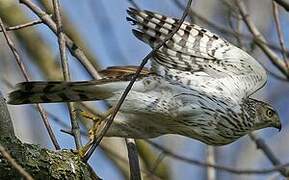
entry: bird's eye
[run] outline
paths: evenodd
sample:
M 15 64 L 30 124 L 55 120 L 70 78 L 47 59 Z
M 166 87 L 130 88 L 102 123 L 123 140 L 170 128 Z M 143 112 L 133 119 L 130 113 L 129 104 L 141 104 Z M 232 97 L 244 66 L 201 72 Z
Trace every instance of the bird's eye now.
M 275 113 L 271 110 L 269 108 L 266 112 L 266 114 L 270 119 L 273 115 Z

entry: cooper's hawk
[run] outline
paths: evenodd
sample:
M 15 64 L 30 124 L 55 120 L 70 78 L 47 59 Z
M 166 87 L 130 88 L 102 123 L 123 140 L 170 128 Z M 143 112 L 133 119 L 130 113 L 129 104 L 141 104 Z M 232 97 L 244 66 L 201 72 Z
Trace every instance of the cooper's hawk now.
M 152 65 L 150 70 L 143 70 L 126 99 L 108 132 L 106 136 L 115 136 L 137 138 L 151 138 L 166 134 L 179 134 L 196 139 L 211 145 L 224 145 L 232 142 L 251 131 L 268 127 L 282 128 L 276 111 L 267 103 L 250 98 L 249 96 L 265 85 L 267 77 L 264 68 L 253 58 L 244 51 L 231 44 L 213 33 L 196 25 L 184 22 L 178 32 L 158 50 L 151 61 Z M 112 67 L 100 72 L 104 79 L 81 82 L 25 82 L 18 85 L 16 90 L 9 95 L 9 104 L 23 104 L 80 101 L 105 100 L 112 106 L 116 104 L 137 68 L 130 66 L 124 67 Z M 162 41 L 172 30 L 177 24 L 178 20 L 148 11 L 141 11 L 130 8 L 128 12 L 130 17 L 126 18 L 138 28 L 132 31 L 136 37 L 153 47 Z

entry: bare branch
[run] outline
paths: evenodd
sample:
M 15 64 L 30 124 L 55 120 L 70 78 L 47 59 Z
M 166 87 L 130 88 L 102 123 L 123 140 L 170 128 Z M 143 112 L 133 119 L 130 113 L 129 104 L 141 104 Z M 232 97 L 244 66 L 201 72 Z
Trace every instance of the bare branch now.
M 66 53 L 65 35 L 63 31 L 63 27 L 61 19 L 60 10 L 60 5 L 59 0 L 53 0 L 54 13 L 56 18 L 57 32 L 59 47 L 60 55 L 61 59 L 61 63 L 63 72 L 64 80 L 69 82 L 70 78 L 71 80 L 70 75 Z M 71 131 L 73 135 L 77 151 L 78 150 L 82 147 L 80 132 L 80 128 L 76 118 L 74 115 L 74 103 L 67 103 L 70 116 L 71 127 Z
M 130 167 L 130 180 L 141 180 L 141 175 L 139 163 L 138 154 L 136 146 L 135 140 L 130 138 L 126 138 L 125 140 L 128 152 L 129 163 Z
M 279 12 L 277 4 L 273 1 L 272 3 L 273 9 L 273 15 L 276 26 L 279 42 L 282 50 L 283 61 L 284 60 L 287 71 L 289 69 L 288 66 L 288 64 L 286 56 L 286 49 L 284 41 L 284 37 L 281 27 L 279 16 Z
M 66 45 L 72 55 L 77 58 L 80 62 L 86 69 L 89 73 L 94 79 L 100 79 L 101 77 L 93 65 L 88 59 L 81 49 L 65 34 L 64 36 L 66 41 Z M 56 34 L 57 34 L 57 28 L 55 23 L 46 12 L 45 12 L 39 7 L 31 1 L 29 0 L 19 0 L 21 1 L 19 2 L 24 4 L 36 14 L 43 22 L 45 24 Z
M 262 150 L 263 152 L 266 156 L 272 163 L 272 164 L 276 166 L 276 167 L 281 165 L 281 164 L 280 160 L 276 157 L 270 148 L 265 142 L 263 139 L 259 138 L 258 137 L 251 133 L 249 135 L 250 137 L 255 143 L 258 149 Z M 289 169 L 284 167 L 278 170 L 280 171 L 280 172 L 283 176 L 288 177 L 289 177 Z
M 38 19 L 39 20 L 36 20 L 22 24 L 14 26 L 8 27 L 6 27 L 6 31 L 10 31 L 17 30 L 25 28 L 39 24 L 43 23 L 42 20 Z M 1 30 L 0 30 L 1 33 L 3 31 Z
M 273 72 L 267 68 L 265 68 L 265 69 L 268 74 L 269 75 L 279 80 L 284 82 L 288 82 L 288 79 L 287 78 L 282 76 L 282 75 L 277 74 L 274 72 Z
M 189 164 L 205 167 L 210 167 L 227 172 L 241 175 L 242 174 L 252 175 L 255 174 L 267 174 L 282 170 L 283 169 L 289 166 L 289 163 L 284 163 L 286 164 L 276 166 L 272 168 L 264 169 L 258 169 L 254 170 L 250 169 L 238 169 L 220 165 L 214 164 L 209 163 L 201 161 L 194 159 L 188 158 L 174 153 L 168 149 L 156 143 L 147 140 L 148 143 L 150 144 L 154 147 L 160 150 L 167 155 L 175 159 L 180 160 Z
M 12 52 L 19 67 L 20 67 L 22 74 L 27 82 L 28 80 L 29 82 L 29 77 L 25 67 L 15 46 L 11 39 L 9 37 L 6 30 L 1 18 L 0 19 L 0 25 L 3 33 L 8 45 Z M 60 147 L 55 136 L 53 131 L 48 120 L 46 113 L 41 105 L 37 104 L 37 107 L 39 111 L 45 126 L 48 132 L 50 138 L 53 144 L 58 151 L 60 148 Z
M 125 99 L 132 87 L 134 83 L 138 77 L 144 66 L 148 61 L 154 54 L 157 50 L 165 44 L 165 42 L 172 38 L 174 34 L 178 31 L 185 19 L 191 6 L 192 0 L 188 0 L 188 2 L 186 8 L 183 13 L 182 17 L 179 21 L 177 25 L 173 30 L 162 42 L 157 45 L 156 46 L 148 55 L 144 57 L 135 74 L 130 82 L 126 88 L 120 99 L 114 108 L 112 114 L 104 126 L 104 127 L 99 134 L 99 136 L 95 138 L 93 144 L 84 156 L 84 161 L 87 161 L 90 157 L 92 154 L 92 153 L 101 141 L 107 131 L 112 123 L 116 115 Z
M 165 154 L 161 152 L 157 158 L 154 162 L 154 166 L 150 169 L 152 175 L 155 174 L 155 170 L 156 171 L 158 167 L 161 163 L 165 157 Z
M 213 146 L 209 146 L 208 144 L 207 149 L 207 163 L 210 164 L 215 164 L 215 153 L 214 148 Z M 215 169 L 211 167 L 207 167 L 207 180 L 216 180 L 216 169 Z
M 252 34 L 254 38 L 256 43 L 262 50 L 267 56 L 274 65 L 288 78 L 289 78 L 288 70 L 287 70 L 283 61 L 265 44 L 267 44 L 266 40 L 262 34 L 259 31 L 256 26 L 251 19 L 242 0 L 235 0 L 236 3 L 240 11 L 241 17 L 242 15 L 243 20 L 247 26 L 249 30 Z
M 289 11 L 289 3 L 284 1 L 285 0 L 274 0 L 274 1 L 284 8 L 286 11 Z

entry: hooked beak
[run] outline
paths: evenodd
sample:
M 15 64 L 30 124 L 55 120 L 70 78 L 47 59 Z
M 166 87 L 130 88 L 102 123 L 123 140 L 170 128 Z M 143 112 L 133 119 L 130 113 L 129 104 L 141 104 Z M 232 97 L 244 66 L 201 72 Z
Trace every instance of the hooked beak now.
M 280 132 L 282 128 L 282 126 L 281 122 L 279 122 L 274 124 L 273 123 L 273 127 L 277 128 L 279 131 Z

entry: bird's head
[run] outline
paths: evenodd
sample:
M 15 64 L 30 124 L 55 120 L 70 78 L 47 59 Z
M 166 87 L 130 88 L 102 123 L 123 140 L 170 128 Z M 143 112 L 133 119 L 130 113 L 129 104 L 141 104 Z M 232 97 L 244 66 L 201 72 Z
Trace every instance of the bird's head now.
M 256 114 L 255 118 L 254 127 L 255 130 L 268 127 L 272 127 L 277 128 L 280 132 L 281 128 L 281 122 L 279 118 L 278 114 L 270 104 L 250 98 L 250 99 L 254 101 L 255 106 L 253 106 L 254 109 Z

